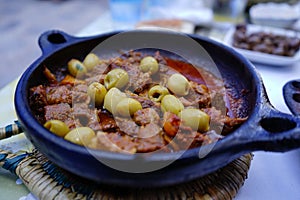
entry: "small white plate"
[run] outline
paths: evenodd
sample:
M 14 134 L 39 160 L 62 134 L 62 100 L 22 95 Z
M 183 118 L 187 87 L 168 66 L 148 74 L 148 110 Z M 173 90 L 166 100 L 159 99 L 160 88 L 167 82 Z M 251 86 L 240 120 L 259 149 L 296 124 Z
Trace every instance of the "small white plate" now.
M 250 18 L 252 23 L 259 25 L 265 26 L 269 26 L 283 28 L 291 28 L 299 18 L 300 16 L 300 7 L 297 5 L 290 5 L 287 3 L 276 3 L 271 2 L 267 3 L 259 3 L 251 7 L 249 11 Z
M 235 26 L 233 26 L 226 34 L 224 38 L 224 43 L 229 46 L 232 47 L 243 55 L 251 61 L 254 62 L 270 65 L 282 66 L 291 65 L 299 61 L 300 59 L 300 51 L 299 49 L 293 57 L 275 55 L 249 50 L 242 49 L 234 47 L 233 46 L 233 37 L 235 30 Z M 300 38 L 300 33 L 298 33 L 294 31 L 277 28 L 249 24 L 248 26 L 247 24 L 247 33 L 262 32 L 260 31 L 267 33 L 274 33 L 272 34 L 287 36 L 292 37 L 296 37 Z

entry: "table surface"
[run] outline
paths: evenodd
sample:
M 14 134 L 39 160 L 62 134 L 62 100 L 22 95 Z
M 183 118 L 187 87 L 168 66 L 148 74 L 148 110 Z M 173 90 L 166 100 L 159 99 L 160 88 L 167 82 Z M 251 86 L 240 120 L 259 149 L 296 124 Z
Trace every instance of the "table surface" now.
M 281 199 L 300 199 L 300 150 L 295 150 L 285 153 L 259 152 L 254 152 L 254 158 L 252 162 L 248 177 L 243 186 L 235 198 L 235 200 L 243 200 L 270 199 L 274 200 Z M 286 66 L 278 67 L 255 64 L 255 66 L 262 77 L 268 95 L 273 106 L 279 110 L 286 113 L 290 113 L 284 102 L 282 91 L 284 84 L 290 80 L 298 79 L 300 75 L 300 63 L 298 62 L 291 66 Z M 25 199 L 29 192 L 22 184 L 18 184 L 18 178 L 2 169 L 0 171 L 0 199 Z M 14 89 L 17 81 L 15 81 L 0 90 L 1 101 L 0 108 L 0 126 L 2 127 L 11 123 L 16 119 L 13 103 Z M 77 36 L 85 36 L 98 34 L 113 30 L 111 23 L 108 23 L 110 18 L 108 13 L 105 13 L 81 31 Z M 0 142 L 0 148 L 11 148 L 9 145 L 14 138 L 9 140 Z M 27 141 L 23 134 L 17 138 L 24 145 Z M 32 199 L 32 196 L 27 196 L 27 199 Z M 221 39 L 213 36 L 214 39 Z M 19 146 L 15 146 L 15 151 Z

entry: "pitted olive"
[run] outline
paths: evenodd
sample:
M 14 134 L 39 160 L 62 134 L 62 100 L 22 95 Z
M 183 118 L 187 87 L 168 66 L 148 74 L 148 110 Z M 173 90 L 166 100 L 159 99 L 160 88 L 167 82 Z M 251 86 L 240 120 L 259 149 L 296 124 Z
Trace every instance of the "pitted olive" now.
M 69 132 L 69 128 L 68 127 L 65 123 L 59 120 L 51 120 L 47 121 L 44 125 L 45 129 L 46 128 L 53 133 L 61 137 L 63 137 Z
M 210 127 L 209 125 L 210 119 L 209 115 L 202 111 L 198 109 L 190 108 L 182 110 L 179 114 L 178 114 L 181 119 L 182 123 L 187 126 L 191 127 L 192 129 L 204 132 L 208 131 Z
M 169 94 L 169 93 L 168 89 L 164 87 L 159 85 L 157 85 L 153 86 L 148 92 L 148 95 L 151 100 L 156 102 L 160 102 L 165 95 Z
M 117 113 L 122 116 L 124 117 L 128 117 L 131 116 L 137 111 L 142 109 L 142 106 L 140 102 L 134 99 L 130 98 L 124 98 L 117 104 L 116 109 Z
M 84 67 L 83 63 L 76 59 L 71 59 L 68 63 L 68 69 L 71 75 L 78 78 L 82 78 L 87 72 L 87 70 L 85 66 Z
M 81 145 L 87 145 L 96 135 L 94 131 L 91 128 L 87 127 L 79 127 L 72 130 L 68 133 L 65 135 L 64 139 L 65 139 L 76 144 Z
M 178 73 L 176 73 L 172 75 L 168 78 L 167 85 L 168 89 L 173 92 L 173 93 L 177 95 L 184 96 L 188 94 L 189 92 L 190 86 L 188 80 L 182 75 Z
M 103 105 L 105 109 L 106 109 L 113 114 L 117 113 L 115 112 L 117 104 L 123 99 L 126 98 L 126 94 L 121 92 L 119 89 L 114 87 L 115 88 L 111 88 L 107 93 L 104 99 L 104 105 Z
M 89 95 L 93 103 L 95 103 L 96 106 L 98 106 L 102 105 L 105 96 L 107 92 L 106 88 L 101 83 L 97 82 L 94 82 L 88 86 L 87 94 Z
M 106 77 L 105 75 L 104 83 L 105 87 L 109 90 L 110 88 L 115 87 L 120 89 L 124 87 L 129 81 L 129 77 L 128 73 L 124 70 L 119 68 L 116 68 L 107 73 Z
M 149 73 L 154 74 L 159 70 L 159 66 L 157 61 L 154 57 L 150 56 L 147 56 L 142 59 L 140 63 L 140 67 L 141 71 L 146 72 L 151 72 Z
M 161 110 L 164 112 L 169 112 L 173 113 L 177 115 L 180 111 L 184 109 L 184 107 L 180 100 L 173 95 L 172 95 L 169 94 L 164 96 L 161 102 Z
M 83 62 L 84 66 L 86 67 L 88 71 L 92 70 L 94 67 L 102 63 L 101 62 L 101 61 L 97 55 L 93 53 L 89 53 L 85 58 Z

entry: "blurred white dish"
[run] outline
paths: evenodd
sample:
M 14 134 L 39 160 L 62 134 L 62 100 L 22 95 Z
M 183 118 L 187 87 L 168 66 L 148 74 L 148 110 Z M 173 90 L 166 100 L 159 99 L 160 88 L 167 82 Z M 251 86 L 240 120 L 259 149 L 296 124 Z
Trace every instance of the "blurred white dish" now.
M 265 53 L 233 47 L 233 36 L 236 29 L 234 25 L 226 34 L 224 39 L 224 43 L 229 46 L 232 47 L 243 55 L 251 61 L 264 64 L 271 65 L 282 66 L 291 65 L 295 63 L 296 62 L 300 61 L 300 50 L 297 51 L 294 56 L 290 57 L 286 56 L 282 56 Z M 247 25 L 247 31 L 248 33 L 261 32 L 270 33 L 291 37 L 296 37 L 300 38 L 300 36 L 298 32 L 283 29 L 279 28 L 270 27 L 266 27 L 257 25 Z
M 195 26 L 193 23 L 183 20 L 177 19 L 162 19 L 160 20 L 156 19 L 158 20 L 140 21 L 140 22 L 136 24 L 135 28 L 139 29 L 143 29 L 162 30 L 169 30 L 178 31 L 191 34 L 192 33 L 194 32 Z
M 289 28 L 291 27 L 299 20 L 300 14 L 299 6 L 295 5 L 290 5 L 286 3 L 260 3 L 251 7 L 249 11 L 250 18 L 252 23 L 260 25 L 269 26 L 271 26 L 283 28 Z

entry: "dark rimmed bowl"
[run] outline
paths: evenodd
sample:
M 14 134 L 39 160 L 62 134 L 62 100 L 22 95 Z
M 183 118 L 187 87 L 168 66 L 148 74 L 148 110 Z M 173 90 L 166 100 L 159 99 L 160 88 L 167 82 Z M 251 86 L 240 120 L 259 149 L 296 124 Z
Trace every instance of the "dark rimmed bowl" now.
M 88 37 L 73 37 L 63 32 L 53 30 L 41 35 L 39 42 L 43 55 L 35 61 L 24 73 L 18 83 L 15 95 L 15 106 L 17 115 L 26 135 L 38 150 L 60 167 L 79 176 L 101 183 L 135 187 L 156 187 L 170 185 L 185 182 L 203 176 L 220 168 L 242 155 L 256 150 L 275 151 L 283 152 L 300 147 L 300 118 L 292 115 L 282 113 L 273 108 L 268 99 L 261 79 L 254 67 L 248 60 L 231 48 L 210 39 L 193 35 L 188 36 L 202 46 L 212 58 L 226 83 L 237 91 L 235 94 L 237 98 L 243 98 L 242 112 L 249 119 L 228 136 L 214 144 L 188 150 L 184 152 L 155 154 L 146 156 L 140 155 L 130 155 L 89 149 L 71 143 L 51 133 L 41 125 L 33 115 L 28 103 L 29 88 L 43 83 L 43 65 L 55 70 L 57 67 L 65 65 L 71 58 L 81 59 L 100 43 L 120 32 L 114 32 Z M 144 168 L 158 164 L 167 163 L 176 160 L 166 167 L 155 171 L 144 173 L 129 173 L 116 170 L 109 167 L 105 163 L 109 163 L 131 167 Z M 158 32 L 141 30 L 134 33 L 155 37 L 178 38 L 180 33 L 165 32 L 161 31 Z M 201 152 L 205 152 L 209 149 L 209 154 L 201 159 Z M 245 94 L 238 93 L 241 89 L 245 89 L 249 92 Z

